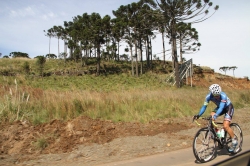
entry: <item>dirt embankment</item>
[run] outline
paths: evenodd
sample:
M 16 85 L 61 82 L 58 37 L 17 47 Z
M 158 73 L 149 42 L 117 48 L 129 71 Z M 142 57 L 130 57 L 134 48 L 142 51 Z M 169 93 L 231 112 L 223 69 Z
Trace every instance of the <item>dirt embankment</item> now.
M 222 89 L 250 89 L 250 83 L 249 78 L 240 78 L 223 75 L 219 73 L 215 73 L 213 69 L 202 70 L 201 68 L 195 68 L 194 70 L 194 74 L 192 78 L 192 82 L 194 86 L 203 87 L 209 87 L 210 84 L 216 83 L 220 85 L 224 88 Z M 191 83 L 190 77 L 188 81 L 190 85 L 190 81 Z
M 85 165 L 93 165 L 102 163 L 127 159 L 142 156 L 165 152 L 182 148 L 191 147 L 193 136 L 198 129 L 196 125 L 191 122 L 191 117 L 175 119 L 168 119 L 161 121 L 155 121 L 148 124 L 132 123 L 114 123 L 109 121 L 95 120 L 82 116 L 67 122 L 56 120 L 49 123 L 37 126 L 33 126 L 26 122 L 4 123 L 0 123 L 0 165 L 17 165 L 74 165 L 74 162 L 79 161 Z M 248 79 L 237 79 L 230 77 L 227 78 L 215 73 L 209 73 L 201 75 L 198 72 L 193 78 L 193 85 L 207 87 L 212 83 L 219 83 L 223 88 L 246 89 L 250 89 L 250 84 Z M 241 109 L 236 112 L 234 116 L 234 121 L 240 124 L 244 133 L 250 133 L 250 109 Z
M 74 152 L 78 147 L 80 145 L 84 147 L 88 147 L 108 144 L 116 139 L 120 138 L 139 137 L 139 136 L 146 137 L 153 137 L 161 133 L 171 134 L 177 131 L 187 130 L 190 126 L 183 122 L 174 123 L 168 120 L 166 121 L 156 121 L 148 124 L 132 123 L 114 123 L 109 121 L 95 120 L 82 116 L 67 122 L 56 120 L 49 123 L 37 126 L 33 126 L 27 123 L 18 121 L 12 124 L 1 124 L 0 136 L 1 154 L 0 163 L 7 161 L 13 164 L 16 163 L 20 163 L 35 159 L 39 156 L 46 154 L 62 154 Z M 116 153 L 110 150 L 108 155 L 113 155 Z M 123 142 L 116 146 L 122 146 Z
M 18 122 L 11 124 L 1 124 L 0 139 L 1 150 L 0 159 L 0 165 L 49 165 L 72 166 L 77 163 L 88 165 L 93 165 L 115 161 L 123 160 L 143 156 L 166 152 L 179 149 L 186 148 L 192 146 L 193 136 L 199 128 L 193 121 L 191 117 L 152 122 L 148 124 L 130 123 L 114 123 L 107 121 L 95 120 L 85 117 L 80 117 L 67 122 L 62 122 L 56 120 L 50 123 L 35 127 L 26 123 Z M 236 112 L 233 120 L 240 124 L 244 135 L 250 134 L 250 109 L 241 109 Z M 46 144 L 43 149 L 38 149 L 36 143 L 43 138 L 47 140 Z M 224 117 L 219 117 L 219 122 Z

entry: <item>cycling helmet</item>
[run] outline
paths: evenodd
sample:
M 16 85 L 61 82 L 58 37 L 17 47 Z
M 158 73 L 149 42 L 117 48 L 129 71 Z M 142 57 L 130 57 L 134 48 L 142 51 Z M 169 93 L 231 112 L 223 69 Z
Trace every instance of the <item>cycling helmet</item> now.
M 209 88 L 209 90 L 212 94 L 216 96 L 216 95 L 220 95 L 221 91 L 221 87 L 217 84 L 212 84 Z

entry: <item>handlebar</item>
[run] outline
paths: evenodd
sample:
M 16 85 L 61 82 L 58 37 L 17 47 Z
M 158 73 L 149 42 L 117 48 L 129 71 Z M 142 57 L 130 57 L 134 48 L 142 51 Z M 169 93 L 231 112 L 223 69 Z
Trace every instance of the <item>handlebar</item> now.
M 216 127 L 218 127 L 218 125 L 214 123 L 216 122 L 212 121 L 212 124 Z
M 202 124 L 199 124 L 197 120 L 194 120 L 197 125 L 200 126 Z
M 208 120 L 208 121 L 212 121 L 212 123 L 215 127 L 219 127 L 218 126 L 212 119 L 212 116 L 208 116 L 210 117 L 201 117 L 201 119 Z M 194 119 L 195 123 L 199 126 L 202 124 L 198 123 L 197 119 Z

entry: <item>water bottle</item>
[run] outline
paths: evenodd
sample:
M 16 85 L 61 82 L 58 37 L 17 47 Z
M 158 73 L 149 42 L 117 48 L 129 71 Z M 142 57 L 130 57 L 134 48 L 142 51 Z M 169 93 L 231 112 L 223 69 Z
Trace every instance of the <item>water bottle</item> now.
M 216 129 L 216 133 L 219 138 L 221 137 L 221 133 L 219 129 Z
M 225 132 L 223 128 L 222 128 L 220 132 L 221 139 L 222 138 L 224 138 Z

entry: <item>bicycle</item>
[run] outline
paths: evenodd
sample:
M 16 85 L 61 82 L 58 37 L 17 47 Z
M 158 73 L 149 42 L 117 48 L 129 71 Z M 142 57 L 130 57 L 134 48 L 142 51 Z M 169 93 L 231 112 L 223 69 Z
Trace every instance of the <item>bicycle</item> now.
M 202 117 L 200 118 L 208 121 L 207 127 L 202 127 L 204 128 L 199 129 L 195 135 L 193 142 L 193 153 L 198 162 L 204 163 L 210 161 L 215 157 L 215 153 L 218 146 L 221 149 L 226 148 L 229 153 L 234 154 L 235 154 L 241 151 L 241 149 L 243 141 L 243 135 L 242 131 L 240 127 L 237 123 L 231 123 L 230 126 L 233 131 L 236 138 L 238 142 L 238 144 L 233 152 L 229 151 L 232 145 L 232 141 L 230 136 L 229 135 L 226 131 L 224 137 L 221 137 L 217 136 L 215 126 L 217 129 L 218 125 L 216 124 L 224 124 L 221 122 L 216 122 L 216 123 L 213 121 L 211 116 L 209 117 Z M 199 125 L 200 125 L 197 121 L 196 119 L 195 122 Z M 217 142 L 217 147 L 216 145 Z

